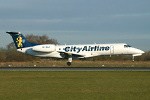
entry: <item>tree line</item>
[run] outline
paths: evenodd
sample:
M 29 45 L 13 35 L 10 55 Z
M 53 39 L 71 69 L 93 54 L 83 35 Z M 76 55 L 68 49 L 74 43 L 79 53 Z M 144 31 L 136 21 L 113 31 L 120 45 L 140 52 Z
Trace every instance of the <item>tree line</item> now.
M 6 48 L 2 48 L 1 46 L 0 51 L 0 62 L 9 62 L 14 61 L 18 62 L 27 61 L 37 61 L 43 58 L 37 57 L 36 57 L 28 55 L 23 54 L 19 52 L 17 52 L 14 42 L 10 42 L 12 43 L 8 44 Z M 41 36 L 30 34 L 32 35 L 27 35 L 25 36 L 28 41 L 32 43 L 41 44 L 58 44 L 58 41 L 55 39 L 51 38 L 51 40 L 47 35 L 43 35 Z M 128 56 L 119 55 L 117 56 L 110 56 L 112 57 L 106 56 L 100 56 L 92 58 L 82 59 L 85 60 L 96 61 L 101 60 L 99 61 L 114 60 L 120 61 L 123 60 L 131 60 L 132 57 Z M 137 57 L 135 57 L 135 60 L 138 61 L 150 61 L 150 51 L 148 52 L 147 52 L 141 56 Z

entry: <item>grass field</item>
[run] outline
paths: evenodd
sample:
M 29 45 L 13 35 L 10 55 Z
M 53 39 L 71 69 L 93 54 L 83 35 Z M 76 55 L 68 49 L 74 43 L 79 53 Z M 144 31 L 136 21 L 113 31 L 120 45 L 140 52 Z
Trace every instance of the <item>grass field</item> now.
M 150 98 L 149 91 L 150 93 L 150 73 L 148 72 L 139 72 L 119 71 L 107 71 L 74 71 L 76 72 L 70 71 L 51 72 L 47 71 L 32 71 L 0 71 L 0 100 L 149 100 Z
M 69 67 L 150 67 L 150 61 L 134 61 L 136 62 L 128 61 L 85 61 L 75 60 L 71 63 L 73 64 Z M 68 67 L 66 63 L 67 61 L 68 60 L 61 61 L 57 61 L 53 60 L 55 61 L 40 61 L 36 62 L 38 61 L 30 62 L 2 62 L 0 63 L 0 67 Z

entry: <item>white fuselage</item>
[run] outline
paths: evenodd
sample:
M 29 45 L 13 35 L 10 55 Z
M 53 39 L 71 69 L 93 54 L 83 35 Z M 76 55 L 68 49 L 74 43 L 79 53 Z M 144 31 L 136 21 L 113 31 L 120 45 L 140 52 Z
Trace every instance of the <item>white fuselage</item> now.
M 94 44 L 78 45 L 55 45 L 51 44 L 37 45 L 32 47 L 28 47 L 20 49 L 16 49 L 20 52 L 30 55 L 41 57 L 49 57 L 60 58 L 64 58 L 64 53 L 70 54 L 75 57 L 78 58 L 85 58 L 97 56 L 104 55 L 127 55 L 138 56 L 142 55 L 143 51 L 132 47 L 124 43 L 120 44 Z

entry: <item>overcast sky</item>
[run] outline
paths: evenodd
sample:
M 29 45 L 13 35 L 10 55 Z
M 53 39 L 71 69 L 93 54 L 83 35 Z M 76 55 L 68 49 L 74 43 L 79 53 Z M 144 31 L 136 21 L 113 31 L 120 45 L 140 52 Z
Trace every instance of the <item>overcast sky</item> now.
M 40 35 L 46 35 L 52 38 L 57 39 L 60 44 L 81 44 L 104 43 L 126 43 L 143 50 L 146 51 L 150 50 L 150 0 L 1 0 L 0 3 L 0 47 L 4 47 L 12 41 L 11 37 L 6 33 L 7 30 L 14 31 L 20 31 L 25 35 L 29 34 Z

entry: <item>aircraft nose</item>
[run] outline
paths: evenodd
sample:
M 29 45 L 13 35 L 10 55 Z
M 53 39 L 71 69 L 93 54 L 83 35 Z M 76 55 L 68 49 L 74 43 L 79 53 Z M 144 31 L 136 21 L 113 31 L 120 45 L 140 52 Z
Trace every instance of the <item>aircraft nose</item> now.
M 138 49 L 135 51 L 139 54 L 141 54 L 145 53 L 145 52 L 139 49 Z
M 142 54 L 145 53 L 145 52 L 141 50 Z

